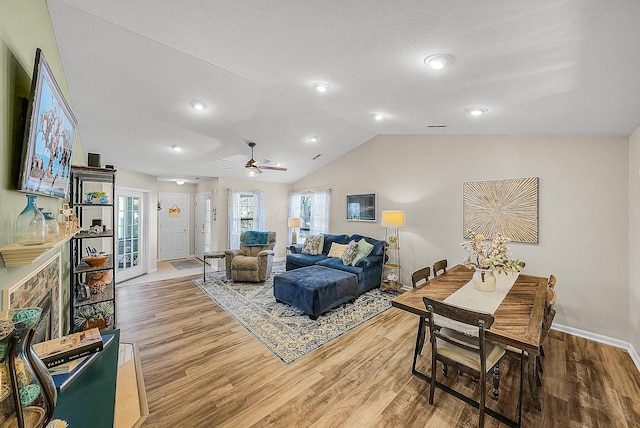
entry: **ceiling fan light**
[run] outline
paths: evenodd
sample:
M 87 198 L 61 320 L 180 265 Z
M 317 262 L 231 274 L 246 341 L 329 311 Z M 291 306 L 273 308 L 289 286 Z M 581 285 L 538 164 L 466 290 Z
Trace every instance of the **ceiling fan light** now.
M 245 174 L 250 178 L 255 178 L 259 173 L 259 172 L 258 168 L 254 166 L 250 166 L 245 168 Z

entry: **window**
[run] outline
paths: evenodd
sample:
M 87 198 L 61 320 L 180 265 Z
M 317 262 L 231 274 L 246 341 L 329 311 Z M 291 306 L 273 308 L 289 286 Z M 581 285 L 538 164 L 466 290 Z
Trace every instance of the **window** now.
M 330 191 L 326 190 L 319 190 L 310 192 L 291 193 L 290 198 L 289 217 L 301 217 L 301 225 L 298 236 L 303 243 L 305 236 L 329 232 L 330 196 Z
M 228 211 L 229 215 L 228 224 L 228 248 L 235 249 L 240 249 L 240 239 L 241 233 L 250 230 L 258 230 L 262 231 L 265 229 L 264 220 L 264 191 L 258 191 L 252 192 L 233 189 L 229 189 L 229 207 Z
M 245 232 L 249 230 L 253 230 L 254 216 L 254 197 L 253 193 L 240 193 L 240 214 L 241 232 Z

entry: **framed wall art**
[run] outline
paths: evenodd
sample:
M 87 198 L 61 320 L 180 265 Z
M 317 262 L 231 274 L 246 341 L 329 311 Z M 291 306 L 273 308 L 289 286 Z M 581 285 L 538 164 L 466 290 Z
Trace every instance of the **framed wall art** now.
M 359 195 L 347 195 L 347 208 L 346 219 L 350 221 L 367 221 L 376 222 L 376 194 L 361 194 Z
M 531 243 L 538 243 L 538 188 L 539 181 L 538 177 L 526 178 L 467 182 L 463 183 L 463 237 L 468 240 L 477 234 L 482 234 L 488 239 L 492 239 L 496 233 L 500 233 L 514 242 Z

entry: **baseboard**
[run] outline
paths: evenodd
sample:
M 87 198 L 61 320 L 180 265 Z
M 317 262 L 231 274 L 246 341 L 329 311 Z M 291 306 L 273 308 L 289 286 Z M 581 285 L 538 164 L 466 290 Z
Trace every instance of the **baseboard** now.
M 629 342 L 590 332 L 554 323 L 551 329 L 565 333 L 602 343 L 627 350 L 629 353 L 638 371 L 640 372 L 640 357 L 634 347 Z
M 639 371 L 640 371 L 640 357 L 635 348 L 630 344 L 628 350 L 631 357 Z

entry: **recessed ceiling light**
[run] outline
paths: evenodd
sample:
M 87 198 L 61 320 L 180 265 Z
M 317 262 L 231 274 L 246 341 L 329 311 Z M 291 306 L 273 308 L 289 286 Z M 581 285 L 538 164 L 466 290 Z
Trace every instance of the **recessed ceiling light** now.
M 308 139 L 309 142 L 314 143 L 318 142 L 318 138 L 317 136 L 313 136 Z
M 470 107 L 472 108 L 467 108 L 466 111 L 473 116 L 479 116 L 489 111 L 488 110 L 488 109 L 484 107 Z
M 186 182 L 184 180 L 178 179 L 177 181 L 176 179 L 176 184 L 178 185 L 182 185 Z
M 374 116 L 374 117 L 376 121 L 380 121 L 386 118 L 386 115 L 382 113 L 379 113 Z
M 192 101 L 191 104 L 192 108 L 198 111 L 202 111 L 206 109 L 207 105 L 200 101 Z
M 433 69 L 438 70 L 445 68 L 449 64 L 453 61 L 453 57 L 449 55 L 443 54 L 435 54 L 429 56 L 424 59 L 424 63 Z
M 318 92 L 323 93 L 327 92 L 330 86 L 328 84 L 321 82 L 315 82 L 313 85 Z
M 182 151 L 182 148 L 180 146 L 176 145 L 172 145 L 171 147 L 174 151 L 178 152 Z

